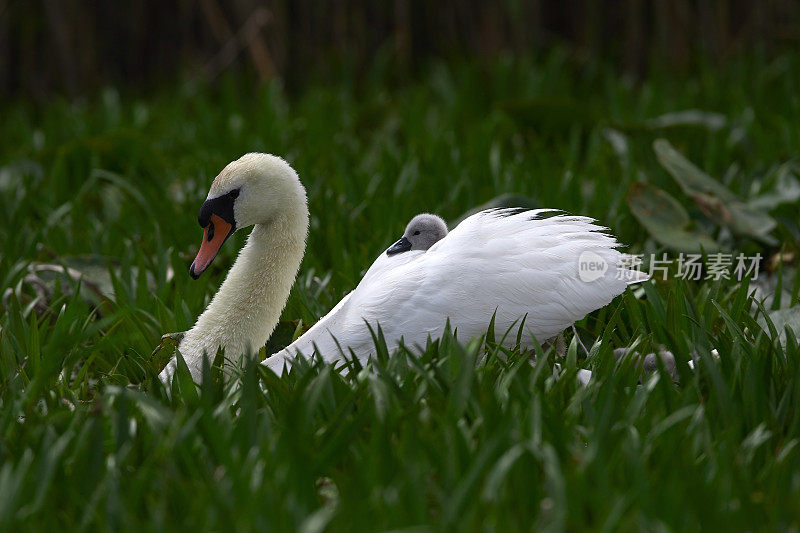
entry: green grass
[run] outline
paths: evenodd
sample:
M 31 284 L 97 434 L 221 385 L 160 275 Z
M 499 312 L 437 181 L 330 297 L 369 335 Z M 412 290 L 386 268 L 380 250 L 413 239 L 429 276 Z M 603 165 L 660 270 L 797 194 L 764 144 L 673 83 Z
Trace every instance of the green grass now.
M 740 58 L 677 80 L 656 71 L 639 85 L 604 67 L 559 50 L 539 59 L 432 67 L 420 78 L 395 89 L 378 73 L 365 83 L 310 88 L 290 99 L 277 84 L 257 88 L 242 79 L 227 78 L 216 89 L 169 87 L 147 97 L 109 90 L 81 102 L 7 103 L 2 106 L 0 158 L 0 290 L 8 293 L 0 317 L 0 530 L 88 529 L 319 530 L 385 530 L 429 525 L 436 529 L 637 530 L 797 529 L 800 525 L 800 364 L 795 332 L 774 327 L 750 295 L 753 288 L 733 281 L 656 281 L 622 297 L 578 323 L 583 341 L 594 344 L 588 357 L 573 343 L 559 371 L 553 352 L 540 353 L 535 367 L 526 355 L 446 335 L 419 357 L 382 355 L 365 370 L 354 368 L 345 378 L 322 364 L 303 365 L 283 378 L 249 365 L 227 385 L 214 369 L 198 390 L 181 378 L 169 397 L 155 379 L 165 357 L 150 358 L 163 333 L 188 329 L 210 298 L 246 237 L 241 233 L 227 243 L 207 274 L 193 282 L 186 271 L 202 235 L 195 218 L 210 181 L 227 162 L 250 150 L 284 155 L 298 171 L 309 193 L 312 220 L 307 253 L 283 319 L 310 323 L 334 305 L 415 213 L 431 210 L 450 220 L 502 193 L 520 193 L 538 204 L 596 217 L 635 252 L 668 252 L 629 211 L 626 195 L 632 182 L 645 181 L 678 199 L 699 230 L 730 249 L 772 257 L 781 250 L 785 261 L 764 274 L 781 295 L 767 303 L 773 309 L 797 307 L 798 202 L 774 207 L 776 245 L 729 232 L 699 209 L 661 166 L 651 145 L 662 138 L 745 200 L 772 186 L 777 166 L 799 156 L 800 137 L 800 55 Z M 642 377 L 631 360 L 615 365 L 612 349 L 630 345 L 646 351 L 660 344 L 671 348 L 679 362 L 679 385 L 664 372 Z M 68 277 L 42 273 L 48 293 L 38 301 L 27 271 L 36 262 L 77 268 L 103 296 Z M 726 121 L 664 127 L 647 120 L 687 108 L 719 113 Z M 573 379 L 577 368 L 592 368 L 597 379 L 584 388 Z M 687 369 L 693 351 L 702 358 L 697 373 Z

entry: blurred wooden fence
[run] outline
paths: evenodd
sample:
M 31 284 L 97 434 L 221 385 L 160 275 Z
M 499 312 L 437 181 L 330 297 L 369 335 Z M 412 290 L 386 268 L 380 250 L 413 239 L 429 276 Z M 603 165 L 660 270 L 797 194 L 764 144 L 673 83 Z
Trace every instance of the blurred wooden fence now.
M 531 51 L 556 42 L 570 42 L 580 50 L 601 55 L 631 73 L 641 74 L 653 60 L 682 70 L 701 52 L 716 61 L 745 48 L 762 45 L 766 51 L 800 43 L 800 3 L 796 0 L 650 0 L 616 0 L 603 2 L 588 0 L 501 0 L 377 0 L 0 0 L 0 94 L 46 95 L 55 91 L 75 96 L 104 84 L 130 83 L 143 86 L 175 77 L 176 73 L 213 78 L 228 68 L 251 69 L 262 78 L 281 76 L 293 87 L 311 75 L 322 78 L 332 75 L 336 65 L 347 64 L 357 75 L 378 57 L 391 62 L 393 71 L 404 77 L 429 58 L 472 55 L 486 58 L 503 51 L 515 53 Z

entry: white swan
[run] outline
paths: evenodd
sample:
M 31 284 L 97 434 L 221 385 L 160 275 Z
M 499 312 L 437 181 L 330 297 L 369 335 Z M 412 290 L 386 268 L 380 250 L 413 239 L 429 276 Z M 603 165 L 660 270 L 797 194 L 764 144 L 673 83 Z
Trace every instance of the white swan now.
M 381 255 L 356 288 L 312 328 L 288 347 L 265 360 L 264 364 L 279 373 L 299 355 L 310 356 L 316 351 L 326 362 L 335 362 L 351 349 L 361 360 L 372 354 L 374 342 L 365 321 L 376 331 L 379 323 L 391 353 L 402 341 L 408 348 L 424 347 L 428 338 L 436 338 L 442 333 L 448 318 L 462 341 L 485 333 L 493 315 L 497 339 L 511 331 L 504 344 L 511 346 L 516 343 L 516 326 L 524 319 L 523 347 L 532 347 L 531 334 L 542 342 L 552 338 L 590 312 L 607 304 L 630 284 L 647 280 L 646 274 L 625 268 L 625 255 L 616 250 L 617 241 L 589 218 L 554 214 L 551 210 L 524 211 L 505 209 L 483 211 L 469 217 L 428 250 L 407 251 L 391 264 Z
M 325 361 L 339 361 L 340 347 L 365 360 L 372 352 L 373 342 L 365 321 L 375 328 L 379 323 L 391 351 L 402 341 L 409 347 L 424 345 L 428 337 L 438 337 L 448 318 L 462 340 L 485 333 L 493 315 L 498 339 L 525 316 L 525 332 L 544 342 L 587 314 L 603 306 L 624 291 L 626 285 L 647 279 L 641 272 L 627 270 L 615 239 L 589 218 L 563 215 L 548 216 L 548 211 L 489 210 L 472 215 L 427 250 L 411 248 L 392 255 L 381 254 L 354 291 L 347 295 L 327 316 L 293 344 L 264 361 L 278 373 L 299 354 L 310 356 L 316 348 Z M 178 347 L 195 380 L 199 381 L 203 354 L 213 355 L 222 347 L 229 358 L 255 352 L 265 343 L 279 319 L 304 252 L 308 221 L 305 191 L 293 169 L 279 157 L 262 154 L 248 154 L 228 165 L 215 179 L 197 220 L 204 229 L 203 243 L 189 272 L 196 278 L 206 269 L 227 237 L 237 229 L 254 225 L 248 241 L 216 295 Z M 171 378 L 175 368 L 174 358 L 159 376 L 165 383 Z M 523 335 L 523 344 L 530 345 L 529 335 Z
M 306 193 L 295 171 L 281 158 L 267 154 L 249 153 L 227 165 L 214 180 L 197 218 L 204 231 L 202 244 L 189 272 L 195 279 L 207 268 L 224 242 L 237 229 L 254 226 L 246 243 L 215 296 L 195 324 L 185 335 L 178 347 L 195 381 L 200 381 L 203 355 L 213 357 L 221 347 L 229 358 L 256 352 L 265 344 L 278 321 L 291 289 L 304 253 L 309 222 Z M 158 377 L 167 384 L 176 370 L 176 361 L 174 357 Z

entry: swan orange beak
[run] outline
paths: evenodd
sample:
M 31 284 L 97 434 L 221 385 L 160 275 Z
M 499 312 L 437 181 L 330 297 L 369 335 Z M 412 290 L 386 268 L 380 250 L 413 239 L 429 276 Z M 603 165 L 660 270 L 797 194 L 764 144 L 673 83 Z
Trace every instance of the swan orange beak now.
M 212 214 L 208 225 L 204 228 L 203 241 L 196 257 L 190 268 L 190 274 L 193 279 L 197 279 L 213 261 L 222 245 L 234 231 L 235 227 L 216 214 Z

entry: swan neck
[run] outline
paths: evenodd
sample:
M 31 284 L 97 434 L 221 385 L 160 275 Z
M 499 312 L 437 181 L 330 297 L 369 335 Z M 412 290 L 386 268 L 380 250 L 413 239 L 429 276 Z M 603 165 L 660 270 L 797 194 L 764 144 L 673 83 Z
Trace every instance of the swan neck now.
M 308 210 L 304 193 L 295 206 L 285 206 L 280 214 L 267 222 L 255 225 L 239 255 L 224 281 L 207 308 L 178 347 L 188 364 L 191 360 L 198 369 L 204 353 L 213 358 L 219 348 L 223 348 L 228 359 L 254 353 L 264 346 L 275 327 L 288 298 L 304 253 L 308 228 Z

